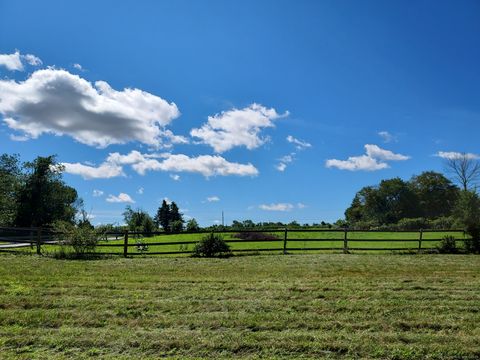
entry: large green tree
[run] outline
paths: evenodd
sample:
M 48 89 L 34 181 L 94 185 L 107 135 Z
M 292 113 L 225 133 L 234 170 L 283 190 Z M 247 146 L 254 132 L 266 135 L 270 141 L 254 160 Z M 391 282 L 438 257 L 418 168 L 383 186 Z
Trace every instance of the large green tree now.
M 32 162 L 25 163 L 26 174 L 25 179 L 18 192 L 18 203 L 15 220 L 15 225 L 28 227 L 29 226 L 39 227 L 52 224 L 56 221 L 64 221 L 73 223 L 77 212 L 78 198 L 77 191 L 63 182 L 61 173 L 63 169 L 56 161 L 54 156 L 38 157 Z
M 164 231 L 168 231 L 169 227 L 170 217 L 169 218 L 170 208 L 166 200 L 163 200 L 162 203 L 161 207 L 158 208 L 157 213 L 154 218 L 155 223 L 157 227 L 161 227 Z
M 350 207 L 345 212 L 346 220 L 352 224 L 362 221 L 375 223 L 379 225 L 396 223 L 403 218 L 416 217 L 420 216 L 419 201 L 417 196 L 408 183 L 399 178 L 394 178 L 387 180 L 382 180 L 378 186 L 370 186 L 362 188 L 355 196 Z
M 146 232 L 146 233 L 153 232 L 155 227 L 154 221 L 151 217 L 147 212 L 140 209 L 133 210 L 130 206 L 127 206 L 123 214 L 125 222 L 128 226 L 129 230 L 133 231 Z
M 18 204 L 18 193 L 23 181 L 23 176 L 21 166 L 18 155 L 12 155 L 4 154 L 0 156 L 0 226 L 13 226 L 15 220 Z
M 429 219 L 434 219 L 439 217 L 450 216 L 457 200 L 459 195 L 459 188 L 443 175 L 439 173 L 431 171 L 426 171 L 419 175 L 413 177 L 409 182 L 418 198 L 422 216 Z

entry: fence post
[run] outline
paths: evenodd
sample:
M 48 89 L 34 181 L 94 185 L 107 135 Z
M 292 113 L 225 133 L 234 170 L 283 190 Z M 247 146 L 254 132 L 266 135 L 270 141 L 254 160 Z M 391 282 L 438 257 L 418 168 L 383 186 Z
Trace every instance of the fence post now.
M 284 238 L 283 249 L 283 253 L 284 255 L 287 254 L 287 232 L 288 232 L 287 228 L 285 228 L 284 233 Z
M 347 233 L 348 235 L 348 230 L 346 227 L 344 230 L 344 243 L 343 250 L 344 254 L 348 254 L 348 238 Z
M 41 255 L 41 233 L 42 231 L 40 226 L 37 230 L 36 247 L 36 251 L 37 255 Z
M 124 257 L 127 257 L 128 253 L 128 244 L 129 234 L 128 230 L 125 230 L 124 239 L 124 250 L 123 248 L 124 252 Z
M 423 233 L 423 229 L 420 229 L 419 236 L 418 252 L 419 253 L 421 252 L 422 246 Z

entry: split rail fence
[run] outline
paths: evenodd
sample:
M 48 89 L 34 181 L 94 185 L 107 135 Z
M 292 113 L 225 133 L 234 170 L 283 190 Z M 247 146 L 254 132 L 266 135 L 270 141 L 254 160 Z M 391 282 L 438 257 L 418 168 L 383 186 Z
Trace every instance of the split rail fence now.
M 462 243 L 465 239 L 465 232 L 461 230 L 378 231 L 373 230 L 327 229 L 288 229 L 247 230 L 226 230 L 214 232 L 223 236 L 234 252 L 279 252 L 285 254 L 293 252 L 324 251 L 337 251 L 348 253 L 355 251 L 394 251 L 423 252 L 435 249 L 435 245 L 446 235 L 451 235 L 455 237 L 455 241 Z M 102 240 L 97 244 L 96 255 L 117 255 L 121 256 L 193 254 L 193 246 L 212 231 L 186 232 L 177 233 L 151 232 L 150 233 L 126 231 L 124 232 L 109 232 L 102 235 Z M 22 252 L 29 251 L 41 254 L 44 249 L 54 249 L 64 243 L 61 236 L 48 229 L 34 228 L 0 228 L 0 252 Z M 254 238 L 243 239 L 233 237 L 246 233 Z

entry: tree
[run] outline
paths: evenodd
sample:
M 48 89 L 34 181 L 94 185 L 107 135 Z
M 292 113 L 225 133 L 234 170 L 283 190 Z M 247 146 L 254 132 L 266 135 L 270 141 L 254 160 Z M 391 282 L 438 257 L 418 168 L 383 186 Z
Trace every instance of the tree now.
M 32 162 L 25 163 L 25 167 L 29 173 L 25 174 L 25 180 L 19 190 L 18 199 L 18 206 L 14 225 L 27 227 L 31 226 L 38 227 L 52 224 L 56 221 L 64 221 L 73 224 L 77 210 L 78 202 L 78 196 L 76 190 L 63 182 L 61 174 L 63 167 L 57 164 L 54 156 L 38 157 Z
M 462 191 L 460 195 L 456 206 L 454 210 L 454 216 L 457 220 L 464 228 L 468 235 L 471 237 L 465 241 L 467 251 L 472 252 L 480 253 L 480 198 L 475 192 L 466 190 L 468 191 Z
M 442 217 L 450 216 L 457 200 L 459 195 L 459 188 L 443 175 L 439 173 L 431 171 L 426 171 L 419 175 L 412 178 L 409 183 L 418 198 L 421 211 L 421 216 L 431 219 Z
M 165 199 L 164 201 L 163 199 L 161 207 L 158 208 L 157 213 L 154 219 L 157 226 L 158 227 L 162 227 L 164 231 L 168 232 L 169 230 L 169 226 L 170 218 L 169 213 L 170 215 L 170 208 Z
M 189 219 L 186 225 L 186 230 L 189 232 L 195 232 L 200 230 L 200 228 L 195 218 Z
M 18 155 L 12 155 L 4 154 L 0 156 L 0 226 L 13 226 L 14 224 L 16 214 L 18 205 L 18 193 L 23 181 L 23 175 Z
M 368 222 L 377 225 L 397 223 L 401 218 L 413 218 L 418 217 L 420 213 L 417 196 L 406 182 L 399 178 L 395 178 L 387 180 L 382 180 L 378 186 L 368 186 L 361 189 L 355 196 L 350 207 L 345 212 L 346 219 L 348 223 L 353 224 L 360 222 Z
M 476 189 L 477 182 L 480 180 L 480 162 L 471 154 L 463 153 L 459 153 L 449 157 L 445 159 L 445 163 L 446 171 L 450 174 L 453 179 L 459 183 L 464 191 L 471 189 Z
M 149 233 L 154 231 L 155 225 L 153 220 L 148 213 L 140 209 L 134 210 L 129 206 L 127 206 L 123 214 L 125 222 L 128 226 L 129 230 L 133 231 L 144 232 Z

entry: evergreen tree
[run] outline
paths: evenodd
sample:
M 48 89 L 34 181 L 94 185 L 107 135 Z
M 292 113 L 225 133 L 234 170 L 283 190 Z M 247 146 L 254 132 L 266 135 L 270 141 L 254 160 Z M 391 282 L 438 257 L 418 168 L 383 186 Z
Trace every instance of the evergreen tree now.
M 156 226 L 159 227 L 163 228 L 163 230 L 167 232 L 169 231 L 170 215 L 170 208 L 166 201 L 167 200 L 163 200 L 161 207 L 158 208 L 157 213 L 154 219 Z

